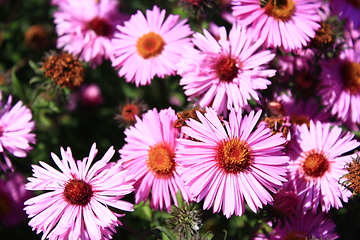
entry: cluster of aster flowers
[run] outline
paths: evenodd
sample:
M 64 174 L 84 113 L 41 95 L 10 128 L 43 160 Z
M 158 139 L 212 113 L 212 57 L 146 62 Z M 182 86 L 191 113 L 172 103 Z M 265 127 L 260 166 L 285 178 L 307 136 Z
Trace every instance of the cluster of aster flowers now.
M 249 210 L 255 213 L 265 212 L 264 223 L 267 230 L 255 232 L 254 239 L 338 239 L 330 211 L 342 208 L 358 190 L 358 168 L 358 152 L 360 144 L 353 133 L 360 130 L 360 8 L 358 1 L 318 0 L 233 0 L 228 2 L 222 15 L 226 24 L 219 26 L 212 23 L 207 27 L 195 28 L 185 19 L 156 5 L 145 11 L 136 9 L 132 15 L 121 12 L 121 0 L 52 0 L 53 16 L 57 37 L 56 46 L 61 54 L 48 57 L 43 65 L 44 75 L 63 88 L 81 87 L 84 105 L 98 105 L 107 100 L 95 85 L 82 85 L 85 70 L 79 60 L 94 69 L 108 61 L 120 79 L 139 88 L 151 84 L 155 78 L 167 81 L 177 79 L 186 99 L 183 111 L 171 106 L 162 109 L 154 108 L 137 97 L 120 106 L 114 120 L 124 129 L 124 144 L 118 150 L 111 146 L 100 160 L 95 160 L 98 150 L 95 143 L 91 146 L 89 156 L 79 160 L 75 159 L 70 148 L 60 148 L 61 158 L 51 152 L 51 157 L 56 167 L 44 160 L 32 165 L 33 174 L 25 185 L 22 178 L 15 183 L 16 191 L 9 191 L 9 186 L 15 175 L 11 173 L 4 182 L 0 181 L 0 197 L 6 196 L 4 203 L 18 211 L 22 206 L 30 219 L 28 224 L 45 239 L 111 239 L 122 222 L 118 219 L 126 215 L 122 211 L 132 212 L 135 205 L 148 204 L 153 211 L 171 212 L 174 205 L 181 217 L 172 219 L 171 224 L 180 238 L 199 236 L 198 231 L 202 224 L 197 211 L 191 210 L 194 217 L 189 225 L 180 204 L 197 204 L 205 211 L 223 215 L 227 219 L 233 216 L 241 217 Z M 15 157 L 25 157 L 36 144 L 31 110 L 20 101 L 13 106 L 11 95 L 6 103 L 0 105 L 0 135 L 1 171 L 14 171 L 8 152 Z M 201 11 L 215 3 L 208 1 L 183 1 Z M 1 222 L 10 214 L 0 212 Z M 175 219 L 181 220 L 186 226 L 177 226 Z M 24 189 L 38 193 L 33 198 Z M 128 200 L 130 195 L 135 197 L 133 203 Z

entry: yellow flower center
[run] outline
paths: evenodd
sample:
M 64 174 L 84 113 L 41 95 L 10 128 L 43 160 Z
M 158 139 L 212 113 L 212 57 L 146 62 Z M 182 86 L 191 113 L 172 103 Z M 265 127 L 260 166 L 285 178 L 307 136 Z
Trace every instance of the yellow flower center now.
M 286 21 L 290 20 L 294 13 L 295 9 L 295 2 L 290 0 L 268 0 L 266 4 L 264 6 L 265 13 L 269 16 L 270 16 L 280 21 L 286 22 Z
M 319 152 L 315 150 L 312 150 L 305 153 L 305 159 L 302 164 L 302 167 L 306 176 L 313 177 L 313 178 L 322 177 L 329 168 L 330 166 L 329 162 L 326 156 L 321 152 Z
M 141 56 L 145 59 L 147 59 L 155 57 L 161 54 L 164 49 L 165 44 L 166 44 L 163 39 L 160 35 L 153 32 L 150 32 L 138 38 L 136 45 L 137 50 L 140 56 Z
M 215 149 L 216 151 L 215 159 L 217 162 L 219 167 L 227 173 L 231 173 L 234 174 L 248 170 L 251 165 L 253 161 L 252 150 L 245 141 L 243 141 L 237 138 L 235 138 L 228 140 L 223 140 L 219 142 Z
M 148 157 L 147 164 L 150 169 L 154 172 L 159 175 L 165 176 L 171 174 L 175 169 L 176 164 L 175 161 L 175 153 L 170 147 L 167 143 L 160 143 L 150 147 L 148 151 Z

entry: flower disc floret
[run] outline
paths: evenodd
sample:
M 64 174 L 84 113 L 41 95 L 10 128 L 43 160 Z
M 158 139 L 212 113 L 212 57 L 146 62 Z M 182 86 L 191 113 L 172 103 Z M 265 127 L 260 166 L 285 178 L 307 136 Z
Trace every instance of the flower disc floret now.
M 71 204 L 76 205 L 83 206 L 87 205 L 90 201 L 93 195 L 93 193 L 91 185 L 86 182 L 82 180 L 76 179 L 72 179 L 65 185 L 64 189 L 63 194 L 66 200 L 67 201 Z
M 165 143 L 161 143 L 157 144 L 153 145 L 155 146 L 150 146 L 150 148 L 148 152 L 148 159 L 147 163 L 149 168 L 157 174 L 160 175 L 168 175 L 172 173 L 175 169 L 175 152 Z
M 264 8 L 266 14 L 280 21 L 286 22 L 286 21 L 290 20 L 294 13 L 295 4 L 294 1 L 290 0 L 269 0 L 265 6 Z
M 302 168 L 306 176 L 313 177 L 311 178 L 322 177 L 325 173 L 325 172 L 329 170 L 330 164 L 328 159 L 323 153 L 315 151 L 315 150 L 308 151 L 310 152 L 305 153 L 305 158 L 302 164 Z
M 234 139 L 224 140 L 220 141 L 216 148 L 216 152 L 215 159 L 218 163 L 220 169 L 221 169 L 227 173 L 237 173 L 242 172 L 248 170 L 251 165 L 253 161 L 252 151 L 246 142 L 236 138 Z
M 145 59 L 156 57 L 161 54 L 164 49 L 165 43 L 163 39 L 160 35 L 153 32 L 144 35 L 140 37 L 139 38 L 136 43 L 136 47 L 139 54 L 140 55 Z

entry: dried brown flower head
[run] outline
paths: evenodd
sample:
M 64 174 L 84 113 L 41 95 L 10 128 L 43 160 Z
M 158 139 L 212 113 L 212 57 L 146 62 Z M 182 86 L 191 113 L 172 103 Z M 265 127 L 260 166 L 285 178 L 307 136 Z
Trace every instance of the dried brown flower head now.
M 349 172 L 343 176 L 346 180 L 344 183 L 345 186 L 352 191 L 353 191 L 354 195 L 359 194 L 360 192 L 360 158 L 358 155 L 353 161 L 346 165 L 345 169 Z
M 203 114 L 207 112 L 198 108 L 192 108 L 194 109 L 187 110 L 181 111 L 183 112 L 178 112 L 177 115 L 178 119 L 174 122 L 174 127 L 177 128 L 181 128 L 182 126 L 186 126 L 186 120 L 188 120 L 191 118 L 196 120 L 199 121 L 199 120 L 197 116 L 196 111 L 200 111 Z
M 335 35 L 333 31 L 332 30 L 330 25 L 323 22 L 320 22 L 321 27 L 316 32 L 316 33 L 315 37 L 311 40 L 310 45 L 310 46 L 315 48 L 318 49 L 322 49 L 332 47 L 335 42 Z
M 42 65 L 41 69 L 45 71 L 45 76 L 51 78 L 55 83 L 63 88 L 68 87 L 72 89 L 81 85 L 83 81 L 84 75 L 84 68 L 77 58 L 72 55 L 68 53 L 61 53 L 57 55 L 51 55 L 45 59 Z
M 25 45 L 31 48 L 38 50 L 45 50 L 49 47 L 50 41 L 50 34 L 48 30 L 42 25 L 38 24 L 36 24 L 27 29 L 24 35 L 24 41 Z
M 272 134 L 282 133 L 283 137 L 288 140 L 290 131 L 291 124 L 288 116 L 282 116 L 278 117 L 272 116 L 270 117 L 266 117 L 264 120 L 264 121 L 268 128 L 270 128 L 272 132 Z

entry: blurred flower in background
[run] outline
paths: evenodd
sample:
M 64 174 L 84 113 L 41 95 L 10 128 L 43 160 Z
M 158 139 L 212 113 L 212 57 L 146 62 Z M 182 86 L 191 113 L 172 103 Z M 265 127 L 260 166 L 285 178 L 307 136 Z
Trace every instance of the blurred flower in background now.
M 30 132 L 35 130 L 35 123 L 32 119 L 32 114 L 30 109 L 23 105 L 22 101 L 18 101 L 13 107 L 12 104 L 12 98 L 11 94 L 8 98 L 6 103 L 0 102 L 0 152 L 4 161 L 0 161 L 0 166 L 1 170 L 5 171 L 10 170 L 14 170 L 11 162 L 9 157 L 7 156 L 7 152 L 9 152 L 16 157 L 24 158 L 27 154 L 33 147 L 29 144 L 35 144 L 35 134 Z M 2 101 L 2 94 L 0 91 L 0 98 Z
M 24 206 L 24 202 L 28 199 L 34 195 L 25 189 L 25 179 L 23 175 L 17 171 L 13 173 L 7 173 L 4 178 L 0 178 L 0 223 L 5 227 L 10 227 L 15 226 L 24 221 L 25 221 L 26 217 L 25 211 L 23 210 Z
M 95 67 L 99 65 L 103 62 L 103 59 L 108 59 L 112 57 L 113 50 L 111 40 L 114 36 L 117 24 L 122 24 L 126 17 L 120 14 L 118 8 L 118 1 L 114 0 L 77 0 L 75 1 L 58 1 L 57 4 L 58 10 L 53 13 L 54 18 L 54 22 L 56 25 L 56 31 L 58 35 L 57 43 L 57 47 L 76 56 L 78 56 L 81 61 L 89 62 L 91 66 Z

